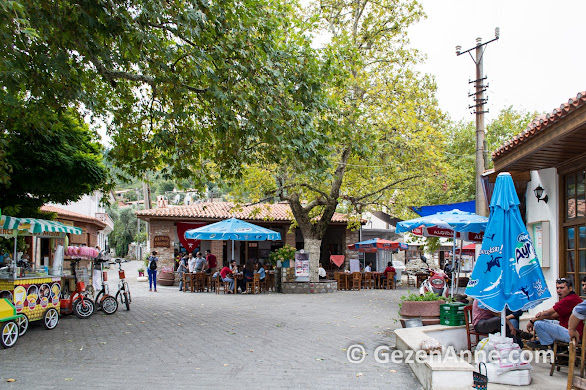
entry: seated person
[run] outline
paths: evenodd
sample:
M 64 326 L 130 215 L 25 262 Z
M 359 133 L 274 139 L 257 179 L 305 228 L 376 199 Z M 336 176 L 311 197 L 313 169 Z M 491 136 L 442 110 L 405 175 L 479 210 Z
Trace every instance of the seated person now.
M 389 272 L 396 272 L 395 268 L 392 266 L 392 262 L 389 261 L 387 264 L 387 266 L 383 272 L 383 273 L 381 276 L 382 279 L 386 279 Z M 395 280 L 396 278 L 396 273 L 395 275 Z
M 368 262 L 365 268 L 364 267 L 364 272 L 372 272 L 372 262 Z
M 480 306 L 478 300 L 474 300 L 472 311 L 472 324 L 477 332 L 490 334 L 495 333 L 501 333 L 501 312 L 493 312 Z M 506 328 L 506 336 L 513 338 L 515 343 L 517 343 L 521 348 L 523 345 L 522 337 L 528 339 L 532 338 L 532 334 L 518 330 L 518 320 L 517 323 L 517 328 L 514 324 L 514 315 L 512 312 L 505 317 L 507 327 Z
M 571 339 L 577 339 L 579 342 L 583 336 L 582 332 L 584 326 L 583 322 L 586 318 L 586 301 L 584 301 L 573 308 L 572 313 L 569 320 L 568 327 L 569 334 Z M 586 276 L 581 281 L 582 289 L 586 294 Z
M 231 293 L 234 289 L 234 280 L 233 275 L 231 270 L 228 266 L 227 263 L 224 263 L 224 266 L 220 272 L 220 276 L 224 282 L 229 282 L 229 289 L 230 289 L 229 293 Z
M 253 267 L 251 263 L 247 263 L 244 265 L 243 274 L 243 278 L 238 281 L 238 286 L 243 293 L 246 293 L 246 283 L 248 282 L 252 282 L 254 277 L 254 272 Z
M 537 342 L 528 342 L 527 345 L 532 348 L 547 349 L 556 341 L 560 341 L 568 343 L 570 340 L 570 336 L 568 328 L 568 323 L 574 307 L 583 302 L 582 300 L 573 290 L 573 281 L 569 278 L 561 278 L 556 281 L 556 291 L 560 299 L 552 308 L 539 312 L 531 319 L 527 325 L 527 331 L 532 332 L 534 328 L 539 341 Z M 581 327 L 578 332 L 582 331 Z
M 323 269 L 321 262 L 319 265 L 318 273 L 319 279 L 325 279 L 327 278 L 327 274 L 324 268 Z
M 259 277 L 261 281 L 265 279 L 266 275 L 266 273 L 263 264 L 259 262 L 255 263 L 255 268 L 254 273 L 259 273 Z

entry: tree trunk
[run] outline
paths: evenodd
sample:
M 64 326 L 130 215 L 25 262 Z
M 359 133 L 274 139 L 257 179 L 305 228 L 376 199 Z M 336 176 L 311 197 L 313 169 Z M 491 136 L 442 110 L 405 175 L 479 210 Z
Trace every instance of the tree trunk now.
M 320 258 L 321 239 L 312 238 L 308 238 L 304 237 L 304 250 L 309 253 L 310 269 L 310 282 L 318 282 L 319 280 L 318 272 L 319 268 Z

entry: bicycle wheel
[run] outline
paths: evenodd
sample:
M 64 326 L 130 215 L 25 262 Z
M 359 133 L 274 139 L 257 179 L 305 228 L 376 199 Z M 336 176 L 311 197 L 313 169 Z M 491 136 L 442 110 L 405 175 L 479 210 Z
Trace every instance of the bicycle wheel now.
M 107 314 L 109 315 L 113 314 L 117 311 L 118 307 L 118 303 L 116 299 L 113 297 L 108 295 L 104 297 L 101 303 L 102 310 Z
M 9 321 L 3 323 L 1 328 L 0 343 L 4 348 L 9 348 L 13 346 L 16 342 L 19 336 L 19 332 L 18 325 L 13 321 Z
M 27 316 L 23 314 L 21 317 L 16 320 L 19 330 L 19 337 L 24 335 L 26 332 L 28 328 L 29 324 L 28 318 Z
M 127 294 L 128 300 L 130 304 L 132 302 L 131 298 L 131 294 L 127 283 L 126 282 L 124 283 L 125 287 L 125 291 Z
M 78 299 L 73 303 L 73 310 L 75 314 L 78 318 L 83 319 L 90 317 L 93 313 L 95 308 L 94 304 L 92 300 L 84 297 L 84 300 Z
M 59 321 L 59 315 L 56 309 L 54 308 L 50 308 L 45 311 L 43 318 L 43 324 L 45 328 L 45 329 L 50 330 L 54 329 L 57 325 Z

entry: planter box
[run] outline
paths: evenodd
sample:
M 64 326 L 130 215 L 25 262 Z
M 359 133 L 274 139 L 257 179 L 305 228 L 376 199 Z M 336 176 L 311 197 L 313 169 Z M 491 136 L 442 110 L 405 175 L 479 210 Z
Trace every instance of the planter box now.
M 440 323 L 440 305 L 446 303 L 442 299 L 437 301 L 403 301 L 400 312 L 401 317 L 400 321 L 403 327 L 405 327 L 405 319 L 417 318 L 421 318 L 422 322 L 424 326 L 431 325 L 435 325 Z

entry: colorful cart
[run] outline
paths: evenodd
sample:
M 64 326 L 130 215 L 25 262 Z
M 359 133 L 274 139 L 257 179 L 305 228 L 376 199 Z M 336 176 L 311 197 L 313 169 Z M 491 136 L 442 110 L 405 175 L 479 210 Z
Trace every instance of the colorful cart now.
M 18 322 L 22 315 L 18 314 L 13 304 L 8 299 L 4 298 L 0 300 L 0 344 L 5 348 L 10 348 L 15 344 L 19 336 L 19 331 Z
M 15 218 L 1 215 L 0 220 L 0 237 L 14 238 L 14 253 L 11 263 L 0 268 L 0 298 L 5 298 L 12 303 L 18 317 L 13 321 L 18 325 L 19 336 L 23 335 L 28 328 L 29 321 L 43 320 L 43 324 L 46 329 L 54 329 L 57 325 L 59 320 L 62 268 L 66 238 L 66 234 L 82 234 L 81 229 L 65 225 L 59 222 L 28 218 Z M 55 249 L 53 267 L 36 267 L 37 262 L 33 259 L 31 268 L 19 267 L 17 261 L 17 251 L 16 244 L 18 236 L 31 236 L 35 239 L 42 238 L 49 238 L 54 240 L 53 245 Z M 58 262 L 62 266 L 55 266 Z

